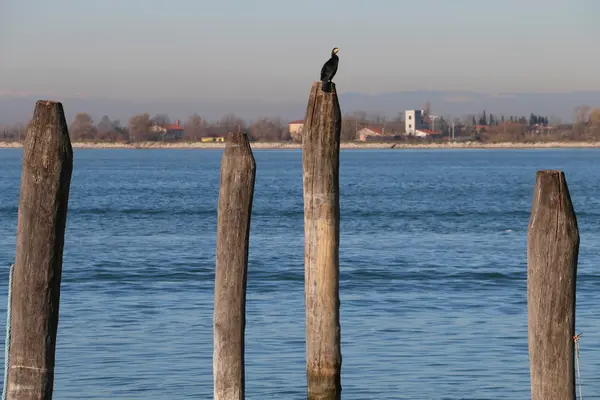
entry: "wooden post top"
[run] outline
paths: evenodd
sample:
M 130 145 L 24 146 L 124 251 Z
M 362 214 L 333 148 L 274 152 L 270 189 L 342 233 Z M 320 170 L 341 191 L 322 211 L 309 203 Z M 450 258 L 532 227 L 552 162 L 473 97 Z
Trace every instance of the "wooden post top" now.
M 24 157 L 25 165 L 35 168 L 43 168 L 44 170 L 58 172 L 59 161 L 66 161 L 72 165 L 73 151 L 68 131 L 68 125 L 66 121 L 62 103 L 56 101 L 46 100 L 37 100 L 32 119 L 29 125 L 24 144 Z M 54 154 L 58 151 L 58 155 Z
M 232 132 L 229 136 L 226 143 L 226 151 L 229 150 L 229 152 L 238 152 L 243 154 L 247 153 L 248 154 L 252 154 L 251 149 L 248 137 L 246 133 L 240 132 Z
M 566 229 L 572 232 L 572 234 L 578 235 L 578 228 L 575 213 L 564 172 L 560 170 L 540 170 L 536 172 L 536 181 L 532 205 L 532 210 L 529 227 L 531 229 L 537 228 L 537 220 L 553 220 L 559 218 L 559 222 L 566 225 Z M 557 209 L 561 216 L 556 214 Z
M 552 177 L 554 178 L 564 176 L 564 172 L 560 170 L 538 170 L 536 173 L 536 178 L 541 177 Z
M 329 82 L 329 83 L 331 90 L 330 92 L 324 92 L 322 89 L 322 82 L 320 81 L 314 81 L 312 85 L 312 90 L 318 89 L 318 91 L 324 95 L 337 95 L 336 84 L 333 82 Z
M 57 101 L 51 100 L 38 100 L 36 103 L 36 107 L 39 106 L 44 106 L 61 105 L 62 108 L 62 103 Z

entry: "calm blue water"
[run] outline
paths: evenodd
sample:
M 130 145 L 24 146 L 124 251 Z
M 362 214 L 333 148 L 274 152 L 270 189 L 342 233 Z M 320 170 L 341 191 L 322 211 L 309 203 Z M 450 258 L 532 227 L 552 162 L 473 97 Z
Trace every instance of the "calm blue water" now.
M 578 288 L 577 326 L 582 333 L 581 367 L 585 399 L 600 395 L 600 294 L 598 290 L 600 253 L 600 175 L 598 169 L 599 150 L 350 150 L 341 152 L 341 305 L 343 399 L 529 399 L 526 300 L 526 234 L 536 169 L 557 168 L 565 170 L 579 222 L 581 241 Z M 149 150 L 76 150 L 67 227 L 54 393 L 56 399 L 207 399 L 212 397 L 212 313 L 217 199 L 221 151 Z M 247 399 L 305 399 L 303 263 L 303 207 L 300 151 L 255 151 L 257 174 L 251 234 L 247 313 Z M 0 316 L 5 315 L 9 264 L 14 258 L 22 150 L 0 150 Z

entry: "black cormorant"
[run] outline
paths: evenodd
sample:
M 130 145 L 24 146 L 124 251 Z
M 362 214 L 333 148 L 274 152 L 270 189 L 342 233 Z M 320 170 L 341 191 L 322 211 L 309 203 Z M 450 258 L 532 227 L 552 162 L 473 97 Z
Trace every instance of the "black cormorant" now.
M 331 57 L 323 66 L 321 70 L 321 75 L 320 79 L 322 83 L 322 90 L 325 92 L 331 92 L 331 86 L 330 84 L 338 69 L 339 58 L 337 55 L 339 49 L 336 46 L 331 53 Z

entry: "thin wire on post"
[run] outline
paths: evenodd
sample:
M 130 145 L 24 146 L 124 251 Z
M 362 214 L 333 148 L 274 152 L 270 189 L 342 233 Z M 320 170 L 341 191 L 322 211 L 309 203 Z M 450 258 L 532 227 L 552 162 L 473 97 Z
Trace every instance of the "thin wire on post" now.
M 11 328 L 12 291 L 13 274 L 14 264 L 10 266 L 9 276 L 8 299 L 7 304 L 6 334 L 5 343 L 5 356 L 4 375 L 2 396 L 2 400 L 6 400 L 7 392 L 7 388 L 8 372 L 10 357 Z
M 582 334 L 582 333 L 579 334 L 574 336 L 573 339 L 575 343 L 575 351 L 576 357 L 575 359 L 577 371 L 577 380 L 579 388 L 579 399 L 581 400 L 583 399 L 582 394 L 582 387 L 580 369 L 580 338 Z

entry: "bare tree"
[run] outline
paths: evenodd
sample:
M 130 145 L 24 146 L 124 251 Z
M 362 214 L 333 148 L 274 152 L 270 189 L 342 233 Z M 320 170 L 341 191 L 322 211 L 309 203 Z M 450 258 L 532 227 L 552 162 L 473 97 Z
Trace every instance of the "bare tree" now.
M 205 125 L 206 125 L 204 121 L 198 114 L 194 113 L 188 120 L 185 125 L 184 132 L 184 137 L 188 140 L 196 140 L 199 138 L 204 136 L 206 132 Z
M 247 127 L 244 121 L 233 114 L 228 114 L 221 118 L 221 119 L 218 123 L 219 128 L 224 131 L 223 133 L 231 132 L 238 129 L 243 130 Z
M 11 126 L 7 125 L 0 127 L 0 140 L 9 141 L 21 141 L 25 139 L 26 133 L 28 128 L 28 124 L 19 123 Z
M 597 140 L 600 136 L 600 108 L 595 108 L 590 110 L 587 125 L 587 135 L 590 139 Z
M 600 126 L 600 108 L 595 108 L 591 110 L 589 114 L 589 121 L 591 125 L 595 125 Z
M 109 117 L 105 114 L 101 119 L 96 128 L 98 133 L 104 133 L 108 132 L 113 128 L 113 124 Z
M 96 127 L 96 134 L 95 139 L 103 141 L 123 141 L 128 139 L 128 136 L 124 129 L 120 125 L 120 121 L 118 120 L 111 121 L 111 119 L 106 115 L 104 115 L 99 122 Z
M 279 140 L 287 141 L 291 141 L 291 136 L 289 132 L 288 126 L 287 124 L 283 122 L 281 118 L 271 118 L 270 120 L 273 125 L 279 130 L 280 134 L 280 138 Z
M 96 129 L 94 125 L 92 117 L 86 113 L 78 113 L 75 118 L 70 128 L 70 133 L 73 140 L 92 140 L 96 133 Z
M 588 119 L 588 115 L 591 109 L 591 107 L 586 105 L 582 105 L 575 108 L 575 124 L 582 124 L 586 123 Z
M 166 125 L 170 124 L 170 119 L 168 115 L 159 113 L 160 114 L 157 114 L 152 118 L 151 123 L 152 125 L 156 125 L 161 127 L 165 127 Z
M 135 115 L 130 118 L 129 123 L 129 141 L 142 140 L 147 140 L 149 131 L 151 124 L 150 116 L 147 112 L 143 114 Z
M 427 100 L 423 106 L 423 120 L 428 123 L 430 122 L 431 108 L 431 103 L 428 101 Z
M 13 126 L 13 131 L 15 136 L 18 141 L 24 141 L 27 135 L 27 132 L 32 121 L 31 119 L 26 123 L 19 123 Z
M 575 108 L 574 113 L 574 122 L 572 126 L 572 133 L 575 138 L 580 139 L 585 139 L 588 137 L 589 131 L 587 128 L 589 116 L 588 114 L 590 113 L 591 107 L 586 105 L 582 105 Z
M 287 137 L 287 133 L 282 125 L 281 120 L 262 117 L 258 119 L 251 125 L 250 130 L 250 136 L 256 140 L 263 141 L 279 141 Z
M 341 137 L 340 137 L 341 141 L 353 141 L 357 139 L 356 135 L 358 130 L 358 119 L 351 115 L 346 115 L 342 118 Z
M 378 125 L 382 125 L 387 123 L 387 119 L 386 116 L 379 114 L 372 114 L 369 118 L 370 122 L 371 122 Z
M 404 113 L 399 111 L 395 118 L 390 121 L 386 123 L 386 128 L 391 132 L 395 134 L 401 134 L 405 133 L 405 128 Z

